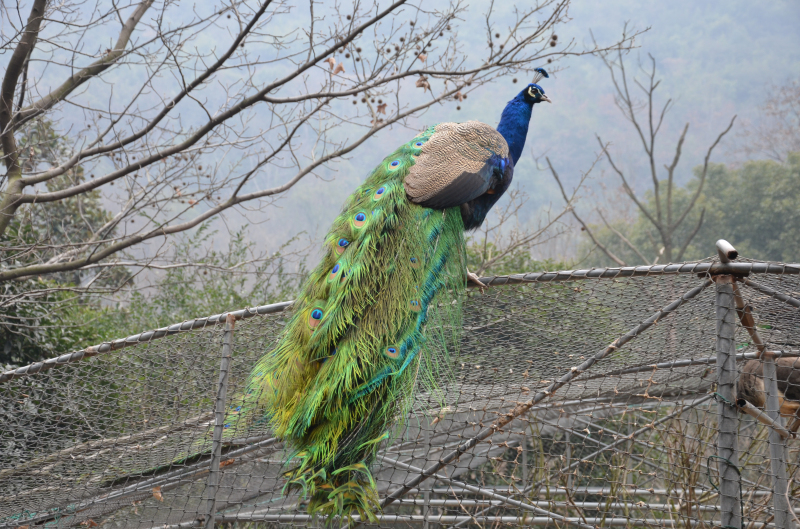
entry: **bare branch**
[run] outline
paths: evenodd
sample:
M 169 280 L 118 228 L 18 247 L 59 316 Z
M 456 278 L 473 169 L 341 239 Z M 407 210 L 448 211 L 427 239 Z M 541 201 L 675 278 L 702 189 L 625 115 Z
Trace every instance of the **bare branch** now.
M 667 203 L 666 202 L 667 216 L 667 225 L 670 229 L 674 228 L 672 221 L 672 197 L 674 182 L 674 171 L 679 161 L 684 140 L 689 127 L 689 123 L 686 123 L 678 141 L 674 158 L 672 164 L 666 168 L 668 172 Z
M 693 208 L 702 191 L 707 174 L 710 157 L 714 149 L 722 139 L 732 128 L 737 117 L 735 114 L 726 129 L 721 132 L 709 148 L 704 159 L 704 163 L 698 186 L 689 203 L 684 211 L 675 223 L 676 226 L 681 224 L 686 217 Z
M 34 47 L 44 15 L 47 0 L 35 0 L 32 6 L 25 29 L 21 36 L 7 65 L 0 89 L 0 138 L 7 168 L 9 175 L 19 171 L 17 148 L 13 133 L 9 126 L 12 119 L 14 98 L 19 79 L 27 59 Z M 11 184 L 11 177 L 8 182 Z
M 77 88 L 87 81 L 95 77 L 115 64 L 125 53 L 125 49 L 137 25 L 146 12 L 152 5 L 155 0 L 143 0 L 124 24 L 114 47 L 98 60 L 87 67 L 74 74 L 57 88 L 46 96 L 18 112 L 13 119 L 13 125 L 15 129 L 24 122 L 45 111 L 64 99 Z
M 652 216 L 645 206 L 641 203 L 628 183 L 623 173 L 618 168 L 611 157 L 606 144 L 603 143 L 599 135 L 595 135 L 602 150 L 605 154 L 610 165 L 620 178 L 622 182 L 624 190 L 639 209 L 652 224 L 657 227 L 660 225 L 657 219 Z
M 599 208 L 596 210 L 600 217 L 603 221 L 607 228 L 611 231 L 624 243 L 642 260 L 644 264 L 651 264 L 650 262 L 629 239 L 611 225 L 606 219 L 603 215 Z
M 596 238 L 589 227 L 578 215 L 573 207 L 571 210 L 575 218 L 581 225 L 583 229 L 589 236 L 597 247 L 601 249 L 606 255 L 620 266 L 627 266 L 626 263 L 612 252 Z M 558 184 L 560 190 L 563 198 L 569 205 L 569 200 L 563 186 L 557 173 L 548 157 L 546 157 L 546 160 L 551 173 Z
M 694 229 L 687 238 L 684 242 L 677 256 L 677 261 L 682 261 L 684 254 L 688 247 L 691 242 L 699 231 L 703 223 L 705 211 L 705 208 L 702 208 L 698 221 Z
M 524 75 L 544 60 L 630 47 L 632 35 L 606 48 L 578 49 L 573 41 L 553 50 L 548 41 L 556 25 L 567 22 L 568 0 L 552 0 L 518 9 L 508 22 L 502 48 L 495 36 L 483 55 L 464 53 L 457 27 L 466 6 L 456 0 L 433 11 L 421 11 L 413 26 L 405 20 L 411 0 L 397 0 L 379 10 L 356 2 L 335 8 L 315 0 L 309 5 L 310 25 L 284 24 L 291 12 L 284 3 L 267 1 L 254 6 L 233 0 L 221 8 L 200 3 L 182 19 L 169 19 L 178 7 L 169 2 L 154 13 L 152 0 L 134 0 L 124 23 L 117 3 L 82 20 L 83 11 L 49 19 L 48 38 L 42 38 L 31 56 L 28 94 L 44 94 L 19 110 L 11 126 L 21 142 L 8 152 L 20 159 L 15 183 L 2 189 L 7 216 L 0 223 L 0 236 L 10 239 L 0 254 L 0 281 L 69 273 L 85 282 L 94 281 L 92 273 L 128 266 L 139 270 L 169 267 L 170 237 L 235 212 L 236 216 L 263 209 L 310 174 L 324 179 L 336 160 L 345 160 L 371 137 L 390 127 L 418 128 L 413 118 L 435 104 L 451 103 L 506 75 Z M 113 50 L 84 50 L 84 43 L 109 32 L 119 36 Z M 21 225 L 32 219 L 41 231 L 32 242 L 7 229 L 12 220 Z M 67 72 L 65 81 L 50 87 L 41 72 L 48 67 Z M 85 209 L 89 197 L 110 205 L 96 217 Z M 428 88 L 422 103 L 412 80 L 425 75 Z M 108 81 L 124 62 L 125 83 Z M 534 242 L 529 235 L 515 238 L 516 247 Z M 59 218 L 65 208 L 76 213 L 74 219 Z M 497 24 L 494 14 L 490 12 L 487 24 Z M 66 7 L 51 7 L 58 15 Z M 73 69 L 76 59 L 87 61 Z M 187 262 L 175 257 L 176 265 Z

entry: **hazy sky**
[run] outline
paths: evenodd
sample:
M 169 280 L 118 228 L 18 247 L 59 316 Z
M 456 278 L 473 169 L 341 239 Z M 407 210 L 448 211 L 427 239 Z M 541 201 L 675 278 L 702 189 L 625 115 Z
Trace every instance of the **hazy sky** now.
M 671 97 L 675 103 L 660 134 L 657 155 L 663 164 L 670 160 L 680 131 L 687 121 L 691 124 L 676 178 L 683 183 L 691 177 L 693 167 L 700 164 L 710 143 L 736 113 L 740 117 L 728 140 L 715 151 L 713 162 L 741 162 L 736 153 L 737 131 L 758 118 L 759 106 L 769 86 L 800 77 L 800 3 L 792 1 L 754 2 L 741 0 L 650 2 L 627 0 L 597 2 L 577 0 L 569 11 L 572 21 L 560 30 L 559 42 L 575 39 L 579 46 L 590 46 L 592 32 L 599 41 L 611 42 L 621 34 L 626 21 L 629 29 L 649 30 L 637 40 L 639 47 L 627 57 L 630 70 L 636 71 L 637 60 L 653 55 L 658 63 L 658 74 L 663 80 L 658 92 L 663 101 Z M 560 205 L 560 197 L 550 174 L 538 169 L 531 159 L 547 154 L 568 182 L 574 182 L 591 164 L 598 149 L 595 132 L 609 142 L 620 166 L 630 173 L 632 180 L 644 184 L 649 177 L 643 170 L 642 150 L 634 132 L 614 104 L 613 90 L 607 70 L 599 59 L 591 56 L 562 60 L 556 65 L 564 69 L 541 83 L 555 104 L 535 108 L 525 153 L 515 172 L 515 182 L 531 195 L 530 214 L 550 202 Z M 320 234 L 328 227 L 320 219 L 332 219 L 344 199 L 367 171 L 409 133 L 397 130 L 372 139 L 349 164 L 357 174 L 338 173 L 337 180 L 329 185 L 324 215 L 302 209 L 302 200 L 286 199 L 282 213 L 290 213 L 297 223 Z M 509 81 L 474 92 L 457 113 L 451 106 L 432 109 L 419 123 L 478 119 L 496 125 L 503 105 L 520 88 Z M 592 186 L 615 187 L 619 182 L 601 162 L 593 174 Z M 320 182 L 311 179 L 294 188 L 292 197 L 303 196 Z M 482 13 L 485 3 L 472 1 L 466 24 L 479 27 L 483 20 L 469 19 L 469 13 Z M 586 208 L 596 195 L 586 192 L 581 207 Z
M 682 161 L 676 174 L 679 183 L 687 181 L 709 145 L 735 113 L 739 116 L 735 130 L 714 154 L 713 161 L 731 163 L 742 162 L 736 151 L 737 134 L 759 118 L 759 107 L 768 88 L 800 77 L 800 4 L 795 0 L 756 2 L 741 0 L 678 0 L 663 2 L 574 0 L 569 12 L 571 21 L 558 29 L 560 44 L 574 41 L 579 49 L 591 46 L 592 33 L 601 43 L 614 43 L 627 23 L 629 31 L 650 29 L 637 39 L 637 48 L 626 57 L 630 70 L 636 73 L 636 62 L 654 55 L 662 83 L 658 91 L 662 102 L 670 98 L 675 102 L 660 135 L 657 153 L 659 166 L 671 159 L 678 134 L 686 122 L 691 123 Z M 647 183 L 642 150 L 635 133 L 614 105 L 613 90 L 607 71 L 599 58 L 587 56 L 563 59 L 551 65 L 560 71 L 541 83 L 555 104 L 535 107 L 526 149 L 515 171 L 515 183 L 532 197 L 526 213 L 531 220 L 549 203 L 560 206 L 562 200 L 550 175 L 539 168 L 533 158 L 548 155 L 568 184 L 578 181 L 581 171 L 589 168 L 598 150 L 596 132 L 612 144 L 613 155 L 635 184 Z M 252 221 L 270 220 L 248 233 L 264 249 L 272 249 L 302 230 L 319 240 L 349 194 L 379 161 L 416 132 L 396 127 L 372 138 L 332 171 L 322 171 L 325 181 L 307 176 L 274 206 L 248 215 Z M 477 119 L 495 126 L 505 103 L 522 87 L 509 78 L 473 91 L 457 112 L 453 101 L 433 108 L 411 124 L 420 127 L 438 122 Z M 483 14 L 489 1 L 469 1 L 459 30 L 467 52 L 484 53 L 486 44 L 483 38 L 469 38 L 470 34 L 483 35 Z M 597 188 L 614 189 L 619 183 L 602 162 L 597 167 L 579 206 L 586 211 L 598 198 Z M 113 87 L 117 96 L 137 86 L 128 80 L 129 71 L 123 67 L 110 72 L 106 83 L 95 84 L 87 93 L 101 98 Z M 496 31 L 502 32 L 512 19 L 514 2 L 497 3 Z M 288 173 L 272 170 L 260 176 L 254 186 L 263 188 L 288 180 Z M 64 73 L 50 69 L 39 79 L 42 90 L 63 81 Z M 83 118 L 78 110 L 66 110 L 60 126 L 77 125 Z M 306 23 L 307 12 L 298 8 L 294 15 L 300 25 Z M 266 79 L 277 75 L 270 65 L 258 74 Z M 187 124 L 204 115 L 197 109 L 197 115 L 180 115 Z

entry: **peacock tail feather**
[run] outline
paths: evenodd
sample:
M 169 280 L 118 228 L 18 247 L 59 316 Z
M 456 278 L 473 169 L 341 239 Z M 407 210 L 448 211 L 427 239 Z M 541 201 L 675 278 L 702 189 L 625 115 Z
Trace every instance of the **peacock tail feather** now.
M 248 379 L 241 409 L 231 410 L 230 422 L 244 416 L 249 422 L 264 417 L 276 436 L 285 440 L 292 449 L 291 461 L 295 466 L 286 472 L 286 491 L 298 490 L 309 499 L 308 512 L 348 516 L 355 512 L 374 521 L 379 506 L 376 487 L 369 468 L 381 443 L 391 436 L 391 426 L 408 412 L 417 379 L 435 387 L 438 366 L 426 349 L 425 325 L 432 307 L 452 324 L 438 327 L 432 332 L 457 332 L 461 306 L 456 294 L 464 289 L 465 256 L 462 218 L 458 207 L 434 210 L 412 203 L 406 196 L 403 183 L 425 144 L 435 132 L 432 126 L 386 158 L 351 196 L 326 237 L 323 260 L 311 274 L 294 305 L 294 311 L 276 348 L 259 359 Z

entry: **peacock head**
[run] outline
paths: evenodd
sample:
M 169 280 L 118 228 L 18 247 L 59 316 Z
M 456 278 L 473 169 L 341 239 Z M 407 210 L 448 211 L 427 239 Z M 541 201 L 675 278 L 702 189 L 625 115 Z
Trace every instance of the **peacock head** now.
M 544 101 L 551 103 L 553 102 L 546 96 L 543 88 L 537 84 L 542 78 L 549 78 L 549 74 L 542 68 L 536 68 L 534 78 L 530 84 L 518 94 L 517 98 L 532 106 L 534 104 Z
M 537 84 L 531 82 L 519 95 L 519 97 L 523 98 L 527 103 L 531 105 L 545 101 L 545 102 L 552 103 L 552 102 L 545 94 L 543 89 Z

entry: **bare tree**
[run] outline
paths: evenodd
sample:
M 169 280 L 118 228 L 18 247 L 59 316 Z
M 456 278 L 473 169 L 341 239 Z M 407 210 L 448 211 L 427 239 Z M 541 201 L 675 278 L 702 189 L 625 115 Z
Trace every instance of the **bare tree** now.
M 2 48 L 6 64 L 0 92 L 0 137 L 6 173 L 0 184 L 0 283 L 74 271 L 170 265 L 163 261 L 168 238 L 232 211 L 262 209 L 306 177 L 347 156 L 375 134 L 394 125 L 409 126 L 409 119 L 433 105 L 463 100 L 472 91 L 507 74 L 526 76 L 533 68 L 562 57 L 598 52 L 598 48 L 578 50 L 574 42 L 556 45 L 553 30 L 567 21 L 568 0 L 541 0 L 516 10 L 511 25 L 500 30 L 492 3 L 487 3 L 483 36 L 460 33 L 467 7 L 459 0 L 430 7 L 426 3 L 398 0 L 391 3 L 327 3 L 311 0 L 301 6 L 274 0 L 228 0 L 196 3 L 191 7 L 166 0 L 97 1 L 93 4 L 31 0 L 27 5 L 3 3 Z M 46 234 L 33 241 L 20 236 L 16 225 L 45 214 L 48 207 L 100 190 L 116 212 L 99 225 L 89 223 L 85 235 L 56 243 Z M 57 127 L 70 147 L 50 157 L 35 157 L 32 142 L 20 140 L 43 123 Z M 467 39 L 474 48 L 475 38 L 486 39 L 483 54 L 465 53 Z M 280 184 L 265 188 L 256 180 L 267 173 Z M 100 44 L 111 33 L 116 35 L 114 44 Z M 624 48 L 631 40 L 627 37 L 613 45 Z
M 759 108 L 759 121 L 739 129 L 737 150 L 749 157 L 756 157 L 765 156 L 780 163 L 785 163 L 789 152 L 800 152 L 800 80 L 795 80 L 780 86 L 772 86 L 765 94 L 764 104 Z
M 712 153 L 722 139 L 732 129 L 736 116 L 732 118 L 728 126 L 716 137 L 707 150 L 699 177 L 698 184 L 685 204 L 677 204 L 674 198 L 676 189 L 675 172 L 682 154 L 682 149 L 690 124 L 685 125 L 675 146 L 671 163 L 663 166 L 666 176 L 657 167 L 656 141 L 666 115 L 674 103 L 671 98 L 662 104 L 656 101 L 656 93 L 661 81 L 656 76 L 656 60 L 650 55 L 648 66 L 640 65 L 641 77 L 630 77 L 624 62 L 625 49 L 618 49 L 611 52 L 602 50 L 597 53 L 609 71 L 615 94 L 615 102 L 625 118 L 634 128 L 643 148 L 653 198 L 650 205 L 637 196 L 630 184 L 630 179 L 615 161 L 609 149 L 600 136 L 595 135 L 601 151 L 615 174 L 619 177 L 624 193 L 653 229 L 657 237 L 650 241 L 653 251 L 641 248 L 610 223 L 601 209 L 596 210 L 602 223 L 613 235 L 615 239 L 647 265 L 661 260 L 669 262 L 682 260 L 687 248 L 702 226 L 704 214 L 702 209 L 693 229 L 679 241 L 678 235 L 690 214 L 694 211 L 704 186 Z M 614 253 L 573 208 L 573 215 L 596 247 L 619 266 L 627 266 L 626 261 Z M 554 167 L 548 159 L 549 169 L 564 193 L 563 186 Z M 638 89 L 640 96 L 633 93 L 632 89 Z

